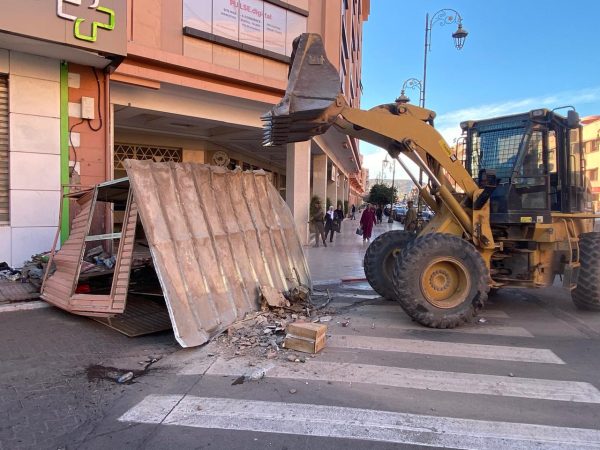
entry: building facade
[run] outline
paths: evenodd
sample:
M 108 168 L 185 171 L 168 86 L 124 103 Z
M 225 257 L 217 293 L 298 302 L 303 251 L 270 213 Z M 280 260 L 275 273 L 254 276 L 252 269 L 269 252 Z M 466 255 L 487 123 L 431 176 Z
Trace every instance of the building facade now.
M 333 130 L 310 141 L 268 149 L 261 146 L 262 134 L 260 116 L 281 99 L 286 88 L 292 41 L 303 31 L 322 34 L 328 57 L 340 72 L 341 88 L 351 105 L 360 106 L 361 84 L 362 23 L 369 17 L 369 0 L 98 0 L 52 0 L 44 10 L 36 9 L 36 20 L 56 23 L 57 32 L 26 21 L 40 1 L 26 0 L 10 8 L 14 17 L 0 17 L 0 205 L 0 259 L 18 267 L 33 254 L 50 249 L 55 235 L 62 187 L 67 186 L 88 186 L 125 175 L 122 163 L 126 158 L 197 162 L 234 168 L 266 170 L 293 212 L 301 238 L 307 240 L 308 210 L 311 194 L 335 203 L 359 203 L 365 187 L 358 142 Z M 72 213 L 65 201 L 61 223 L 61 239 L 66 238 Z
M 600 115 L 584 117 L 581 121 L 583 125 L 583 144 L 586 162 L 586 175 L 591 184 L 592 198 L 594 207 L 594 211 L 600 211 L 600 181 L 599 177 L 600 165 Z

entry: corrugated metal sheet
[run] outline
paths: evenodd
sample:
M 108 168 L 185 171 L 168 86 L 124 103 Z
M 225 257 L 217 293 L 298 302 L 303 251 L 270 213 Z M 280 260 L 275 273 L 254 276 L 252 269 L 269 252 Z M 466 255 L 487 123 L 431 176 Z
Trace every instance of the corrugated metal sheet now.
M 158 276 L 161 284 L 177 340 L 184 347 L 200 345 L 249 312 L 258 309 L 258 287 L 267 284 L 285 292 L 298 285 L 311 286 L 309 270 L 290 210 L 263 172 L 232 172 L 222 168 L 189 163 L 154 163 L 150 161 L 126 160 L 124 164 L 128 174 Z

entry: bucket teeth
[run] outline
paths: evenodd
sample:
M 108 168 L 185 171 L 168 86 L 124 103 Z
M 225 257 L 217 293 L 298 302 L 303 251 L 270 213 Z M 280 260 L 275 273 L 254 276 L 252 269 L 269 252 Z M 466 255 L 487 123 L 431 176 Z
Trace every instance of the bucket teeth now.
M 320 36 L 313 34 L 304 34 L 295 40 L 292 55 L 292 63 L 289 73 L 288 85 L 284 96 L 281 101 L 265 114 L 260 117 L 263 123 L 263 146 L 277 146 L 293 142 L 307 141 L 312 137 L 326 132 L 333 122 L 338 113 L 335 106 L 341 106 L 336 102 L 341 91 L 338 71 L 325 56 L 325 50 Z

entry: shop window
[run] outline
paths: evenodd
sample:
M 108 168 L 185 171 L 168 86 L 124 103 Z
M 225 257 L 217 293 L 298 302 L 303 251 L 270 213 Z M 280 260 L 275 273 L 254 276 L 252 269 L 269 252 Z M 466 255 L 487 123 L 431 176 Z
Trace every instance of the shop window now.
M 8 79 L 6 75 L 0 75 L 0 224 L 7 224 L 9 221 L 9 130 L 8 117 Z
M 215 36 L 228 40 L 228 45 L 261 55 L 263 50 L 288 57 L 292 50 L 292 42 L 300 34 L 306 32 L 307 24 L 307 18 L 301 13 L 293 11 L 291 7 L 284 7 L 261 0 L 183 0 L 183 26 L 192 31 L 183 31 L 188 35 L 211 40 Z
M 598 181 L 598 169 L 596 168 L 597 169 L 588 170 L 587 172 L 587 176 L 590 181 Z

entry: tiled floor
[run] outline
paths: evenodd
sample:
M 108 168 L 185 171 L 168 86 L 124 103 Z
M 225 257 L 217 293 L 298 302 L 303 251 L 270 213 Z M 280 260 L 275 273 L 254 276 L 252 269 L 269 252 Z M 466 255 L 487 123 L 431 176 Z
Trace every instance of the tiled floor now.
M 310 269 L 313 283 L 338 282 L 343 278 L 364 278 L 364 273 L 362 263 L 365 251 L 369 243 L 363 243 L 362 237 L 354 233 L 359 224 L 359 214 L 354 221 L 347 219 L 343 220 L 341 233 L 335 233 L 333 244 L 328 241 L 326 248 L 321 245 L 317 248 L 313 247 L 314 240 L 312 235 L 310 245 L 304 248 Z M 402 229 L 402 225 L 398 222 L 388 224 L 385 215 L 383 223 L 375 226 L 371 241 L 379 235 L 393 229 Z

